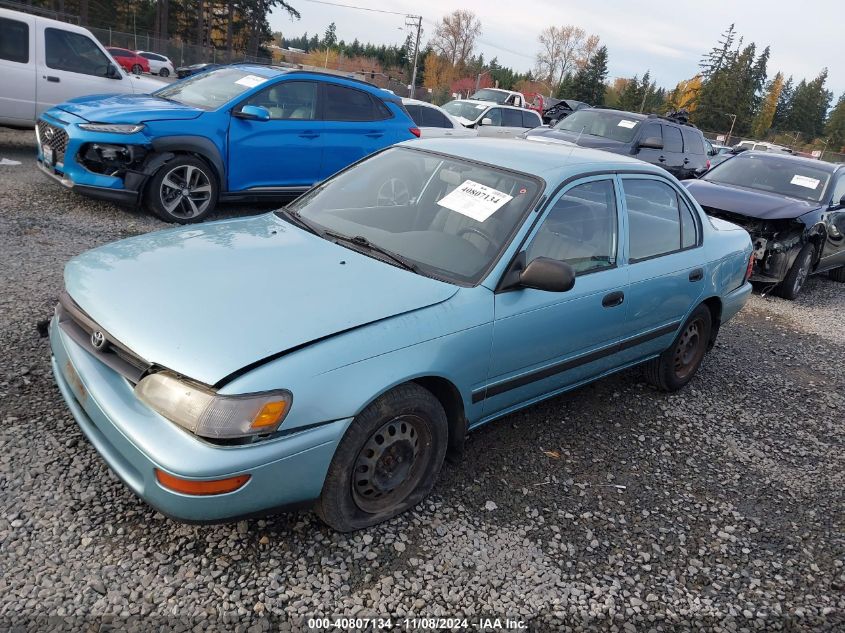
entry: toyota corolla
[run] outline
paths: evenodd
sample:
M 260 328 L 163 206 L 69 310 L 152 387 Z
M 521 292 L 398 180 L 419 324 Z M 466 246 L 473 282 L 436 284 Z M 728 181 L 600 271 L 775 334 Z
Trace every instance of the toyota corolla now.
M 693 378 L 721 325 L 739 311 L 750 294 L 749 234 L 726 221 L 708 218 L 683 186 L 663 170 L 632 159 L 590 149 L 516 140 L 430 140 L 389 148 L 337 174 L 285 208 L 274 213 L 152 233 L 103 246 L 74 258 L 65 269 L 65 289 L 50 328 L 54 373 L 60 389 L 79 425 L 108 464 L 136 494 L 169 516 L 188 521 L 218 521 L 306 503 L 336 530 L 348 531 L 375 524 L 413 507 L 431 491 L 448 451 L 460 454 L 466 433 L 511 412 L 635 364 L 644 364 L 646 379 L 665 390 L 678 390 Z M 383 183 L 390 182 L 394 195 L 382 198 Z

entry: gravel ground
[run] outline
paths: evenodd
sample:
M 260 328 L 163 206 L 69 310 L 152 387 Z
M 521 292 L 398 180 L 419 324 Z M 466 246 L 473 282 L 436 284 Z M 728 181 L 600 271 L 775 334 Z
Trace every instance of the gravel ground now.
M 152 511 L 113 476 L 77 428 L 49 374 L 49 345 L 36 332 L 35 322 L 50 315 L 60 290 L 62 265 L 70 257 L 99 244 L 165 226 L 149 216 L 77 197 L 44 181 L 34 167 L 32 133 L 0 131 L 0 156 L 23 163 L 0 167 L 0 541 L 0 630 L 21 626 L 65 629 L 79 629 L 111 622 L 117 629 L 233 630 L 304 627 L 302 616 L 414 615 L 467 617 L 470 630 L 484 629 L 480 617 L 509 617 L 536 631 L 597 629 L 623 631 L 724 630 L 845 630 L 845 537 L 843 533 L 845 287 L 814 277 L 796 303 L 755 295 L 740 316 L 725 327 L 696 379 L 680 393 L 666 396 L 644 385 L 635 369 L 513 415 L 471 435 L 463 462 L 447 465 L 431 498 L 414 511 L 380 526 L 347 536 L 333 533 L 308 512 L 209 527 L 183 526 Z M 251 211 L 226 207 L 220 217 Z

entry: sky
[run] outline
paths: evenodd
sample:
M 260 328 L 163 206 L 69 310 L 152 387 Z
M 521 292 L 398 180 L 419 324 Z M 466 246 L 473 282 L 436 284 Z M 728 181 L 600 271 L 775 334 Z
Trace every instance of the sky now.
M 519 0 L 464 0 L 461 6 L 449 0 L 332 0 L 340 3 L 423 16 L 423 44 L 430 39 L 440 18 L 458 7 L 472 10 L 481 19 L 483 32 L 476 49 L 488 60 L 495 56 L 502 64 L 523 72 L 532 69 L 538 48 L 537 36 L 545 26 L 572 24 L 598 35 L 609 51 L 609 78 L 642 75 L 647 69 L 659 86 L 671 88 L 679 81 L 695 75 L 702 55 L 715 45 L 721 33 L 732 23 L 747 42 L 756 42 L 759 51 L 768 44 L 772 47 L 768 68 L 770 78 L 780 69 L 786 76 L 813 79 L 825 65 L 829 68 L 828 88 L 834 92 L 834 102 L 845 90 L 845 46 L 840 20 L 819 18 L 841 15 L 841 0 L 808 0 L 798 3 L 781 0 L 710 0 L 691 2 L 664 0 Z M 336 22 L 338 39 L 387 44 L 401 44 L 407 36 L 403 16 L 330 6 L 302 0 L 288 0 L 301 14 L 301 20 L 291 21 L 286 12 L 277 9 L 270 19 L 272 28 L 292 37 L 308 32 L 322 34 L 331 22 Z

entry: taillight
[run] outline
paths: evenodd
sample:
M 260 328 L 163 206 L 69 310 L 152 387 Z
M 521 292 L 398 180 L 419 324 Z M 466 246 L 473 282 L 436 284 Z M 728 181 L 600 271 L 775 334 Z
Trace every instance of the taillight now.
M 711 162 L 708 158 L 706 161 L 706 169 L 709 170 L 711 166 Z
M 749 258 L 745 274 L 744 281 L 745 282 L 749 281 L 753 273 L 754 264 L 755 258 L 753 251 Z
M 411 128 L 409 128 L 409 130 L 414 136 L 418 138 L 421 136 L 421 132 L 419 128 L 415 127 Z

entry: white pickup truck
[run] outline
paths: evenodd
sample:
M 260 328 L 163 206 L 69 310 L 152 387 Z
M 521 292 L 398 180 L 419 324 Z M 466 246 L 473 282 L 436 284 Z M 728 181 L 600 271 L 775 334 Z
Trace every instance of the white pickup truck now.
M 526 97 L 520 92 L 496 88 L 484 88 L 475 92 L 469 99 L 494 103 L 501 105 L 506 105 L 524 108 L 527 107 Z
M 163 86 L 163 82 L 126 74 L 92 34 L 85 28 L 25 13 L 0 8 L 0 126 L 32 128 L 41 113 L 57 104 L 72 98 L 94 94 L 113 93 L 149 93 Z

